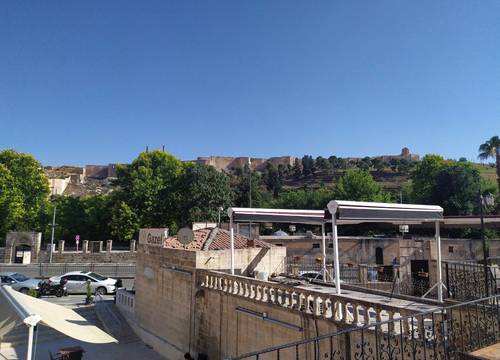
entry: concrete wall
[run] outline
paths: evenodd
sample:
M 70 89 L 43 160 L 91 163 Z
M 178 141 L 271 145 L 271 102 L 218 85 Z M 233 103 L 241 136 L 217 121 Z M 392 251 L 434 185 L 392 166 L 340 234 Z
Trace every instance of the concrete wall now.
M 158 248 L 140 245 L 137 255 L 135 307 L 135 319 L 142 338 L 168 359 L 182 359 L 185 352 L 210 352 L 210 359 L 218 359 L 220 352 L 219 345 L 215 348 L 210 347 L 220 343 L 223 337 L 232 337 L 237 330 L 232 326 L 221 328 L 221 310 L 224 314 L 229 311 L 235 316 L 234 309 L 238 304 L 238 300 L 228 303 L 227 308 L 221 307 L 218 294 L 205 298 L 206 291 L 199 293 L 196 287 L 196 268 L 227 270 L 229 262 L 229 250 L 213 251 L 192 251 L 181 249 Z M 256 249 L 235 249 L 235 267 L 244 273 L 249 268 L 248 263 L 254 269 L 270 272 L 282 264 L 286 249 Z M 242 330 L 249 332 L 257 325 L 242 323 Z M 284 335 L 275 335 L 272 341 L 279 341 L 287 337 Z M 219 323 L 219 328 L 211 327 L 211 323 Z M 216 334 L 222 331 L 222 336 Z M 232 345 L 222 345 L 227 347 Z M 207 306 L 210 310 L 206 311 Z
M 235 273 L 249 276 L 255 271 L 260 271 L 267 272 L 269 275 L 283 273 L 285 264 L 283 260 L 286 255 L 286 248 L 276 247 L 274 248 L 257 248 L 239 249 L 235 251 Z M 202 251 L 196 252 L 196 267 L 200 269 L 220 270 L 229 272 L 230 266 L 230 251 L 226 250 L 221 251 L 217 250 L 211 251 Z
M 85 168 L 85 176 L 91 178 L 98 178 L 103 179 L 108 177 L 108 165 L 86 165 Z
M 85 253 L 79 252 L 77 253 L 73 251 L 61 253 L 57 251 L 53 253 L 53 262 L 56 263 L 136 263 L 136 252 L 124 251 L 118 251 L 95 253 Z M 45 251 L 41 251 L 39 258 L 39 262 L 49 262 L 49 252 Z
M 366 264 L 375 264 L 376 260 L 375 252 L 377 247 L 383 248 L 384 265 L 391 265 L 394 257 L 398 258 L 401 264 L 410 259 L 437 259 L 436 243 L 434 238 L 405 239 L 397 238 L 339 237 L 339 254 L 341 263 Z M 287 256 L 305 256 L 318 257 L 322 256 L 321 243 L 321 236 L 299 236 L 259 236 L 261 240 L 282 246 L 287 248 Z M 443 260 L 458 261 L 471 260 L 475 259 L 480 260 L 483 256 L 482 243 L 480 239 L 452 239 L 442 238 L 442 254 Z M 500 256 L 500 239 L 489 239 L 490 256 Z M 327 238 L 327 257 L 330 261 L 333 255 L 331 240 Z
M 70 176 L 65 178 L 59 179 L 61 178 L 55 178 L 49 179 L 49 183 L 50 193 L 56 195 L 62 195 L 66 189 L 66 188 L 71 181 L 72 178 Z
M 196 293 L 194 341 L 192 347 L 192 352 L 208 354 L 209 359 L 221 359 L 243 353 L 262 349 L 267 347 L 279 345 L 332 332 L 339 330 L 338 325 L 330 321 L 319 319 L 315 319 L 310 315 L 296 311 L 292 311 L 270 304 L 259 303 L 237 296 L 224 294 L 210 290 L 204 289 Z M 267 313 L 268 317 L 299 327 L 303 327 L 303 332 L 257 318 L 236 310 L 240 308 L 261 313 Z M 294 359 L 291 354 L 281 353 L 282 359 Z

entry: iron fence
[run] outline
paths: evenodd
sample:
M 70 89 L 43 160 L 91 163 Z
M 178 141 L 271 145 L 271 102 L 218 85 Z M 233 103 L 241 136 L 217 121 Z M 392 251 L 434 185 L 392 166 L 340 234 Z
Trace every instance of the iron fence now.
M 464 301 L 483 298 L 489 295 L 498 294 L 497 288 L 498 278 L 498 266 L 488 266 L 488 279 L 486 280 L 484 265 L 482 264 L 470 262 L 444 262 L 443 265 L 448 297 L 452 298 L 456 300 Z M 488 287 L 485 286 L 488 282 Z
M 382 322 L 376 322 L 354 327 L 334 333 L 269 348 L 229 358 L 229 360 L 257 359 L 261 360 L 284 359 L 340 359 L 347 360 L 351 359 L 376 360 L 382 359 L 399 360 L 410 359 L 414 360 L 437 359 L 447 359 L 452 360 L 465 358 L 467 354 L 478 349 L 497 343 L 500 339 L 500 309 L 499 305 L 500 295 L 472 301 Z
M 124 278 L 135 278 L 136 264 L 119 263 L 60 263 L 54 264 L 44 263 L 38 264 L 30 264 L 26 265 L 20 264 L 0 264 L 0 272 L 18 272 L 30 277 L 38 278 L 42 279 L 63 274 L 72 271 L 92 271 L 109 277 Z

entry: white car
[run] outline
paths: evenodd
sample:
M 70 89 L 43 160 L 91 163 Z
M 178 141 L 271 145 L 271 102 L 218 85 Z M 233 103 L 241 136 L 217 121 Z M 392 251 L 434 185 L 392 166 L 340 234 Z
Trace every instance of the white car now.
M 73 271 L 60 276 L 55 276 L 50 278 L 50 281 L 58 283 L 62 280 L 66 280 L 66 287 L 69 294 L 83 294 L 87 292 L 87 283 L 90 282 L 92 293 L 102 295 L 114 293 L 116 292 L 116 287 L 117 279 L 109 278 L 93 272 L 79 271 Z

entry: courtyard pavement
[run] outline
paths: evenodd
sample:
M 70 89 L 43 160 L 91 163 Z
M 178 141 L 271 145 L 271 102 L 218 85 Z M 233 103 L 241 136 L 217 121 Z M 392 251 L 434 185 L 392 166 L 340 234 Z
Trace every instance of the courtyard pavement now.
M 69 338 L 65 338 L 50 342 L 44 342 L 37 345 L 36 351 L 36 355 L 33 360 L 44 360 L 49 359 L 49 350 L 55 355 L 58 349 L 73 346 L 81 346 L 85 351 L 83 359 L 102 360 L 142 359 L 149 360 L 166 360 L 164 358 L 140 341 L 134 343 L 122 344 L 91 344 L 85 343 Z M 0 360 L 14 360 L 26 358 L 26 344 L 12 349 L 2 350 L 0 354 Z

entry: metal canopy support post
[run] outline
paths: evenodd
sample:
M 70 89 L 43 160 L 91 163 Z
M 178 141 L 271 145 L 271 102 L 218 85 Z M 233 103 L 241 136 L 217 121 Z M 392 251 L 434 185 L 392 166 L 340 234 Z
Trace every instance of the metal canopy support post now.
M 440 220 L 435 221 L 435 237 L 437 249 L 437 282 L 424 294 L 421 296 L 424 298 L 433 291 L 433 289 L 437 287 L 437 294 L 439 302 L 443 302 L 443 288 L 446 288 L 442 280 L 442 260 L 441 249 L 440 226 Z
M 332 235 L 333 239 L 334 259 L 334 266 L 335 280 L 336 294 L 339 295 L 341 294 L 340 283 L 340 268 L 339 263 L 338 240 L 337 229 L 336 216 L 336 212 L 332 213 Z
M 435 237 L 437 245 L 437 267 L 438 287 L 437 291 L 438 297 L 438 301 L 441 302 L 443 301 L 443 294 L 442 289 L 443 291 L 442 272 L 442 263 L 441 248 L 440 227 L 440 222 L 436 220 L 435 225 Z
M 325 225 L 323 222 L 322 227 L 322 271 L 323 281 L 326 282 L 327 278 L 326 259 L 326 248 L 325 229 Z
M 34 326 L 30 325 L 28 325 L 29 332 L 28 333 L 28 346 L 26 356 L 26 360 L 30 360 L 32 359 L 33 351 L 34 330 Z
M 233 217 L 231 213 L 230 220 L 230 270 L 232 275 L 234 275 L 234 234 L 233 221 Z

